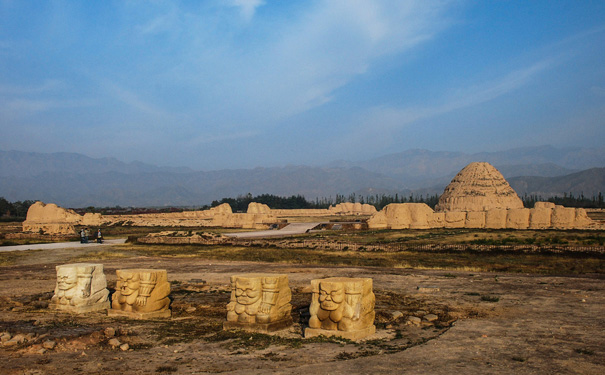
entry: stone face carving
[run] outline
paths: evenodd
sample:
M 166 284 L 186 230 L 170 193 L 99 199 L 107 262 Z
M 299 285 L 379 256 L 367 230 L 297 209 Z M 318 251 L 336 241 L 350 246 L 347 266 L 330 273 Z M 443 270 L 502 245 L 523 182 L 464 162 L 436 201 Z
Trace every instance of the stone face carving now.
M 372 290 L 372 279 L 368 278 L 328 278 L 311 280 L 313 294 L 310 309 L 309 328 L 305 328 L 305 337 L 311 337 L 320 335 L 331 336 L 339 336 L 353 340 L 360 339 L 375 333 L 374 318 L 375 295 Z
M 469 164 L 458 173 L 446 188 L 441 196 L 437 205 L 434 211 L 485 211 L 496 208 L 508 209 L 523 208 L 523 203 L 498 170 L 489 163 L 481 162 L 475 162 Z
M 49 305 L 50 308 L 77 313 L 81 313 L 105 309 L 109 308 L 108 294 L 106 278 L 103 272 L 103 264 L 79 263 L 72 264 L 60 265 L 56 267 L 57 277 L 57 281 L 54 294 Z
M 166 270 L 147 269 L 125 269 L 116 271 L 117 277 L 116 290 L 112 297 L 112 309 L 107 311 L 109 316 L 126 316 L 140 319 L 170 317 L 171 313 L 169 309 L 170 300 L 168 296 L 170 292 L 170 285 L 167 280 L 167 274 Z
M 259 274 L 243 274 L 231 276 L 231 298 L 227 308 L 227 320 L 223 325 L 223 329 L 240 329 L 259 332 L 270 332 L 285 328 L 292 324 L 291 311 L 291 291 L 289 287 L 287 275 Z

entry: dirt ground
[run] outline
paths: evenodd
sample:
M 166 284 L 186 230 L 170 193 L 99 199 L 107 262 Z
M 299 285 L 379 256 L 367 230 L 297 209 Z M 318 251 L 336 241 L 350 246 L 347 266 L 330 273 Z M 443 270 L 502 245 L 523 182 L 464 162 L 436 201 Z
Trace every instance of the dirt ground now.
M 58 249 L 4 254 L 4 266 L 0 267 L 0 331 L 24 339 L 14 344 L 0 346 L 0 374 L 175 374 L 226 373 L 257 374 L 275 373 L 294 374 L 450 374 L 457 371 L 467 374 L 505 373 L 534 374 L 605 374 L 605 287 L 603 275 L 575 276 L 551 276 L 394 268 L 318 266 L 254 262 L 231 262 L 200 259 L 140 256 L 97 260 L 104 265 L 110 290 L 115 286 L 115 270 L 122 268 L 158 268 L 167 270 L 172 289 L 172 319 L 140 321 L 111 317 L 102 312 L 74 315 L 47 310 L 56 282 L 55 266 L 73 262 L 86 256 L 88 249 Z M 362 342 L 320 338 L 304 339 L 302 335 L 310 301 L 310 279 L 334 277 L 372 277 L 377 301 L 376 335 Z M 229 276 L 249 272 L 286 273 L 293 291 L 293 327 L 273 335 L 222 331 L 229 299 Z M 408 317 L 430 314 L 437 314 L 438 321 L 417 326 L 406 324 Z

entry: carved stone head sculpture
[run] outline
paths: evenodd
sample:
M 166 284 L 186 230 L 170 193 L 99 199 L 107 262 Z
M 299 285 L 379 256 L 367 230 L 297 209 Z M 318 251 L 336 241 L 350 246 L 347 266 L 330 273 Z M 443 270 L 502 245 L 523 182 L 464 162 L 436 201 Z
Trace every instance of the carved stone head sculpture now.
M 125 269 L 116 271 L 117 275 L 116 290 L 112 298 L 112 308 L 109 312 L 109 315 L 124 315 L 139 318 L 166 317 L 170 317 L 169 303 L 170 285 L 167 280 L 167 274 L 166 270 L 145 269 Z
M 73 264 L 60 265 L 56 267 L 57 275 L 57 280 L 54 295 L 51 299 L 50 308 L 69 311 L 79 313 L 109 308 L 107 284 L 102 264 L 77 263 Z
M 270 331 L 284 328 L 292 323 L 291 314 L 291 293 L 288 283 L 288 275 L 254 274 L 244 274 L 231 276 L 231 299 L 227 307 L 227 321 L 224 325 L 225 329 L 237 328 L 258 331 Z
M 310 314 L 309 327 L 305 331 L 305 337 L 320 335 L 330 336 L 335 335 L 355 340 L 373 334 L 375 330 L 374 321 L 375 313 L 374 309 L 375 303 L 375 296 L 372 290 L 372 278 L 328 278 L 312 280 L 312 301 L 310 307 Z

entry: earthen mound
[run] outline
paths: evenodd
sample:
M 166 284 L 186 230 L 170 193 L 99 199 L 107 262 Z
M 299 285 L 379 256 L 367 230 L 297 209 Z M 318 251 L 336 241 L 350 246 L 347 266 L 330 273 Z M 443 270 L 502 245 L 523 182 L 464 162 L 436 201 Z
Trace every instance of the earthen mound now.
M 490 164 L 485 162 L 475 162 L 468 165 L 458 173 L 444 191 L 440 198 L 435 210 L 438 211 L 486 211 L 492 209 L 519 209 L 524 207 L 522 201 L 497 169 Z

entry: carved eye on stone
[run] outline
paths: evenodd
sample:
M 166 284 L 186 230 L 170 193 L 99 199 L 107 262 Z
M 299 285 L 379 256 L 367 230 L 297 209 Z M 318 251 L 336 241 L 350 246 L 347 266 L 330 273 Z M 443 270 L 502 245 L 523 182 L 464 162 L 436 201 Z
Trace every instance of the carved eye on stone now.
M 260 292 L 259 290 L 253 289 L 248 289 L 246 294 L 247 294 L 248 297 L 253 298 L 259 296 Z
M 331 294 L 331 298 L 335 303 L 339 303 L 343 302 L 344 298 L 344 294 L 339 291 L 333 291 Z

